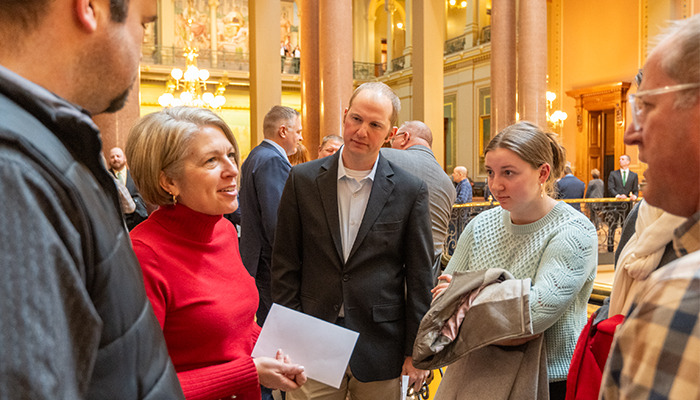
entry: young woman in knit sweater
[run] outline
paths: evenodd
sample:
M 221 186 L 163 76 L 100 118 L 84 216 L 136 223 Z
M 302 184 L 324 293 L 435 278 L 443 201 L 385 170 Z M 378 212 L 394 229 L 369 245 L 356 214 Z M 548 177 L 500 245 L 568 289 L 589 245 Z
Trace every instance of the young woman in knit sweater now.
M 461 235 L 453 256 L 433 293 L 437 294 L 446 288 L 453 272 L 485 269 L 497 267 L 510 271 L 516 279 L 531 278 L 530 310 L 534 332 L 539 335 L 544 332 L 551 399 L 564 399 L 567 373 L 578 335 L 586 322 L 588 299 L 591 293 L 597 265 L 597 238 L 594 226 L 584 215 L 565 203 L 554 200 L 551 196 L 553 184 L 564 168 L 564 151 L 551 134 L 547 134 L 531 123 L 520 122 L 505 129 L 490 142 L 484 152 L 489 189 L 500 206 L 480 214 L 471 221 Z M 501 345 L 517 345 L 523 342 L 506 342 Z
M 239 252 L 236 229 L 222 214 L 237 210 L 238 149 L 234 136 L 223 120 L 212 111 L 185 107 L 178 107 L 145 116 L 131 131 L 126 148 L 131 165 L 132 176 L 146 201 L 161 206 L 148 219 L 131 231 L 133 247 L 141 265 L 147 293 L 164 334 L 168 350 L 187 399 L 216 399 L 233 396 L 237 399 L 261 400 L 260 386 L 289 390 L 298 388 L 306 379 L 302 367 L 291 363 L 280 353 L 277 358 L 251 358 L 251 353 L 260 330 L 254 320 L 259 298 L 254 280 L 243 266 Z

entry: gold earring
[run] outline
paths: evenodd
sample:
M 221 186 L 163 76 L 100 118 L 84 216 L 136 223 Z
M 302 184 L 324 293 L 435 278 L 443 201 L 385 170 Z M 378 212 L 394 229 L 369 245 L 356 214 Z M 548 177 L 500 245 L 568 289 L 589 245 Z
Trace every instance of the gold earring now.
M 541 188 L 541 192 L 540 197 L 543 198 L 544 198 L 544 192 L 545 194 L 543 183 L 541 183 L 540 186 Z
M 172 196 L 173 204 L 174 205 L 178 204 L 177 203 L 177 200 L 176 195 L 175 195 L 170 192 L 167 192 Z

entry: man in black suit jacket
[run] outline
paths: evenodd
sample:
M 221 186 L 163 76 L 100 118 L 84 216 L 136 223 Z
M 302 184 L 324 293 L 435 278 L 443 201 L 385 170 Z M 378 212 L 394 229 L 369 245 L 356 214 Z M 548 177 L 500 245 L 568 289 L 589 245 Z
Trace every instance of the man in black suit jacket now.
M 240 250 L 244 266 L 255 279 L 259 294 L 259 306 L 256 316 L 258 324 L 262 327 L 271 306 L 270 281 L 270 267 L 274 232 L 277 222 L 277 214 L 282 192 L 291 167 L 288 157 L 297 151 L 297 144 L 302 138 L 302 129 L 299 112 L 289 107 L 274 105 L 266 115 L 263 122 L 264 140 L 252 150 L 241 167 L 240 207 L 241 213 L 241 233 Z
M 638 193 L 638 178 L 637 174 L 629 170 L 631 160 L 628 155 L 622 155 L 619 160 L 620 164 L 620 169 L 611 172 L 608 179 L 608 191 L 611 197 L 622 199 L 627 199 L 636 200 Z M 616 213 L 611 220 L 608 235 L 608 251 L 611 252 L 614 250 L 614 237 L 616 229 L 622 226 L 631 208 L 631 204 L 625 203 L 615 207 Z
M 419 387 L 429 372 L 413 368 L 411 354 L 418 326 L 431 301 L 431 264 L 433 250 L 427 186 L 424 182 L 379 156 L 380 147 L 395 134 L 400 102 L 394 92 L 381 82 L 362 84 L 354 93 L 344 115 L 344 146 L 336 155 L 294 166 L 287 181 L 280 204 L 272 261 L 272 294 L 275 302 L 358 332 L 359 338 L 339 390 L 311 380 L 298 390 L 286 393 L 289 399 L 345 399 L 349 392 L 354 399 L 366 400 L 399 398 L 399 375 L 409 375 L 410 384 Z
M 560 179 L 556 184 L 556 193 L 558 199 L 583 199 L 585 188 L 585 183 L 573 175 L 571 168 L 567 166 L 565 169 L 565 176 Z M 581 211 L 580 203 L 570 203 L 571 206 L 579 211 Z
M 110 171 L 117 179 L 120 183 L 126 187 L 134 202 L 135 208 L 133 212 L 124 214 L 125 221 L 128 229 L 131 230 L 140 223 L 149 217 L 145 202 L 136 187 L 126 163 L 126 159 L 122 149 L 118 147 L 114 147 L 110 151 L 109 157 Z
M 611 197 L 636 200 L 639 191 L 638 178 L 637 174 L 629 170 L 629 167 L 631 160 L 628 155 L 622 155 L 619 160 L 620 164 L 620 169 L 612 171 L 609 176 L 608 183 L 608 191 Z

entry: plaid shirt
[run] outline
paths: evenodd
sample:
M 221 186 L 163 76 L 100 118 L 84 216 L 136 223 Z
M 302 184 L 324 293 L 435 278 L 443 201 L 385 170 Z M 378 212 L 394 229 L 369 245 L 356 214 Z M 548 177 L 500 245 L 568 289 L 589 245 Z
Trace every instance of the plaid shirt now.
M 700 211 L 674 232 L 674 246 L 679 256 L 683 257 L 652 274 L 642 287 L 625 321 L 618 329 L 603 377 L 600 399 L 700 399 Z

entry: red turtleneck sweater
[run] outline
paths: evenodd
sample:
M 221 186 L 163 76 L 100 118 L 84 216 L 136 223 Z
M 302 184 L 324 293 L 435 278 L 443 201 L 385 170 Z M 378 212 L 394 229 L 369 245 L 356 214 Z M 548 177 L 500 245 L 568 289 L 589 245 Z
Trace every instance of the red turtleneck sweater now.
M 212 216 L 196 212 L 182 205 L 160 207 L 145 221 L 130 232 L 135 253 L 141 264 L 147 294 L 162 328 L 170 355 L 187 399 L 217 399 L 234 395 L 239 399 L 261 399 L 257 373 L 250 355 L 260 330 L 253 320 L 258 304 L 258 295 L 254 281 L 242 264 L 238 246 L 237 234 L 233 225 L 221 216 Z

